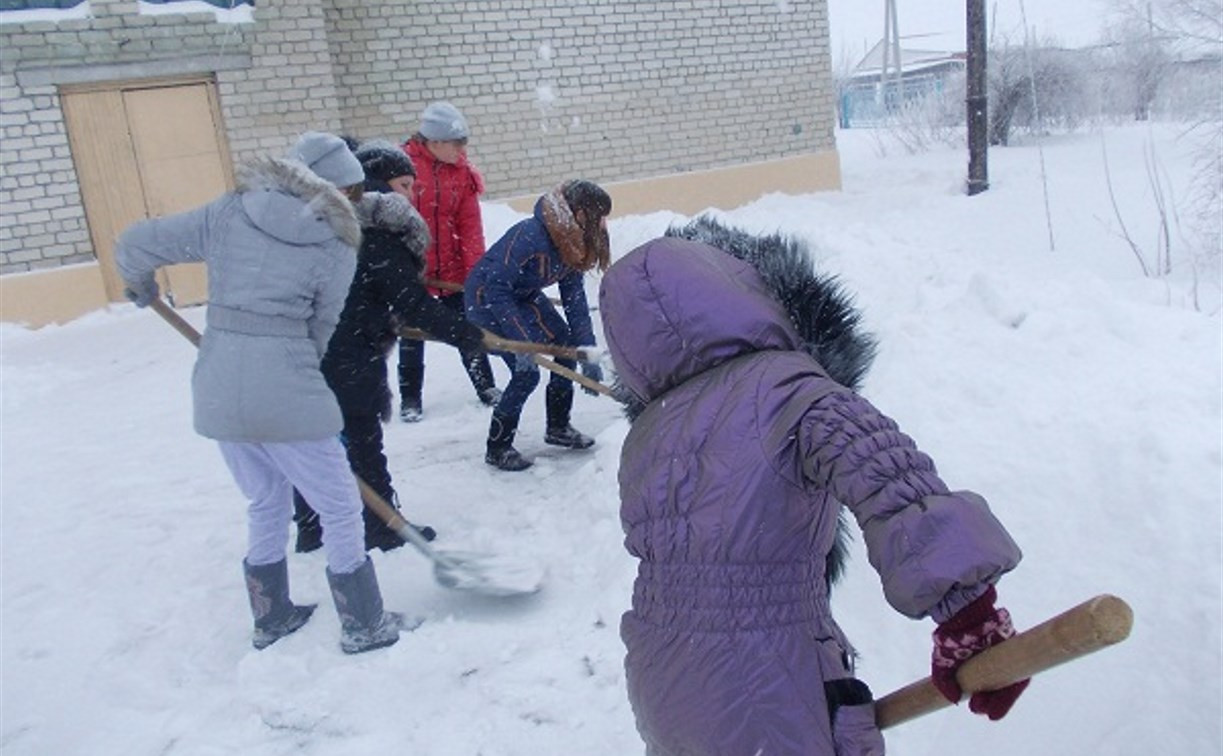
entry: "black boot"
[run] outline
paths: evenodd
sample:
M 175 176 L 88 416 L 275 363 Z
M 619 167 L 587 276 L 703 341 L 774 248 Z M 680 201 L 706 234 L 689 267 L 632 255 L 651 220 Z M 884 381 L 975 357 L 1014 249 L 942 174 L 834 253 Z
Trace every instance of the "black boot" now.
M 489 436 L 487 442 L 486 463 L 502 470 L 511 471 L 521 471 L 530 467 L 533 463 L 525 458 L 512 446 L 515 436 L 519 418 L 499 415 L 494 412 L 490 424 Z
M 272 564 L 253 566 L 244 560 L 243 565 L 247 589 L 254 622 L 252 644 L 257 651 L 265 648 L 281 638 L 296 631 L 306 624 L 317 605 L 295 605 L 290 601 L 287 567 L 287 561 L 282 559 Z
M 595 443 L 594 439 L 579 432 L 570 425 L 566 425 L 562 427 L 547 427 L 544 439 L 546 444 L 578 450 L 590 448 Z
M 419 395 L 414 397 L 405 397 L 402 401 L 400 409 L 400 419 L 404 422 L 412 423 L 420 421 L 423 417 L 423 404 Z
M 392 645 L 398 641 L 400 630 L 413 630 L 420 624 L 420 620 L 407 618 L 401 613 L 384 611 L 382 599 L 373 563 L 367 557 L 365 561 L 355 572 L 344 574 L 334 573 L 328 568 L 326 573 L 342 628 L 341 647 L 344 653 L 354 654 Z
M 297 530 L 295 549 L 296 553 L 310 553 L 322 547 L 322 526 L 318 515 L 307 503 L 300 493 L 294 488 L 294 520 Z
M 547 444 L 574 449 L 585 449 L 594 445 L 594 439 L 579 432 L 570 425 L 570 416 L 574 395 L 572 382 L 549 381 L 545 391 L 547 426 L 544 440 Z
M 398 374 L 401 400 L 400 417 L 403 422 L 418 422 L 423 417 L 423 405 L 422 400 L 424 367 L 423 358 L 423 343 L 404 339 L 400 345 Z

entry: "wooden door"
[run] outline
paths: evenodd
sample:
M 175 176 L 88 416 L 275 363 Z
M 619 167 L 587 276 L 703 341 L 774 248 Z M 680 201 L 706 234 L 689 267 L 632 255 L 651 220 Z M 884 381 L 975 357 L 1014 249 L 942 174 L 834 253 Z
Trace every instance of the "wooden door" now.
M 99 261 L 107 297 L 112 301 L 123 300 L 123 283 L 114 265 L 113 247 L 116 237 L 131 223 L 147 217 L 144 195 L 130 138 L 121 93 L 116 90 L 67 94 L 62 97 L 62 105 L 79 185 L 95 253 Z
M 104 90 L 68 92 L 63 97 L 64 111 L 94 245 L 102 268 L 108 296 L 114 301 L 122 300 L 122 283 L 114 269 L 113 241 L 127 225 L 143 218 L 155 218 L 197 207 L 219 196 L 233 185 L 230 160 L 223 136 L 214 86 L 209 80 L 178 83 L 134 83 Z M 208 299 L 204 265 L 195 263 L 165 267 L 158 278 L 164 292 L 175 305 L 197 304 Z

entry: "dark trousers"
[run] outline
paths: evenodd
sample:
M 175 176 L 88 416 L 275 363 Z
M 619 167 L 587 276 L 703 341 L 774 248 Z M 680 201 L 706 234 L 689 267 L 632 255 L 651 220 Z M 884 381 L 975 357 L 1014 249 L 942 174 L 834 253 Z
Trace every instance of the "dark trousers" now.
M 401 337 L 399 344 L 399 355 L 398 372 L 401 402 L 406 398 L 415 399 L 419 405 L 423 387 L 424 365 L 424 342 Z M 477 393 L 496 387 L 488 356 L 482 352 L 459 352 L 462 362 L 471 382 Z M 464 315 L 464 297 L 462 293 L 454 293 L 438 297 L 439 302 L 460 316 Z
M 502 395 L 494 411 L 499 416 L 518 419 L 527 400 L 540 383 L 540 367 L 532 365 L 531 369 L 515 370 L 519 359 L 530 360 L 529 355 L 506 355 L 501 355 L 511 370 L 511 378 Z M 552 428 L 568 426 L 574 395 L 573 382 L 567 378 L 552 372 L 546 390 L 547 427 Z M 576 369 L 576 361 L 556 357 L 556 362 L 570 369 Z

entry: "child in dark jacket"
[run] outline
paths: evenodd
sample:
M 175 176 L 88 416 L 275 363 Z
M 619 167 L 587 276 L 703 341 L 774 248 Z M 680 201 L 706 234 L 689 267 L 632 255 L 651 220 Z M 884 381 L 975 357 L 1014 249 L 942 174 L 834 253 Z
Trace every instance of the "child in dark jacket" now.
M 814 275 L 805 247 L 791 239 L 752 236 L 700 219 L 632 251 L 612 265 L 601 283 L 600 300 L 606 343 L 635 418 L 624 442 L 619 471 L 622 522 L 627 550 L 640 561 L 630 610 L 622 618 L 627 688 L 639 731 L 651 756 L 773 754 L 880 756 L 884 749 L 868 687 L 854 677 L 854 651 L 831 615 L 829 591 L 843 564 L 842 511 L 856 518 L 888 603 L 906 616 L 936 620 L 931 677 L 944 696 L 959 701 L 955 672 L 966 659 L 1015 634 L 1009 615 L 995 605 L 995 583 L 1021 560 L 1020 550 L 979 495 L 947 488 L 929 458 L 890 420 L 854 391 L 873 355 L 873 341 L 857 332 L 858 316 L 833 281 Z M 1004 716 L 1028 682 L 972 695 L 970 709 L 994 719 Z
M 538 199 L 532 216 L 512 226 L 488 251 L 471 272 L 465 290 L 468 320 L 507 339 L 570 346 L 594 346 L 595 339 L 583 283 L 583 274 L 595 268 L 606 270 L 610 257 L 606 219 L 611 210 L 611 198 L 600 186 L 585 180 L 571 180 Z M 494 409 L 486 448 L 486 462 L 502 470 L 519 471 L 532 465 L 512 446 L 523 406 L 540 381 L 539 368 L 529 355 L 503 355 L 513 375 Z M 594 444 L 594 440 L 575 430 L 569 422 L 573 399 L 573 381 L 553 373 L 546 390 L 546 443 L 573 449 L 585 449 Z M 565 314 L 562 319 L 542 289 L 557 284 Z M 601 368 L 594 362 L 581 364 L 584 376 L 601 381 Z M 560 364 L 574 370 L 577 362 L 558 358 Z
M 389 503 L 397 502 L 383 447 L 382 422 L 391 419 L 392 400 L 385 360 L 403 326 L 419 328 L 468 354 L 484 354 L 483 332 L 428 294 L 421 280 L 424 250 L 429 246 L 427 226 L 402 192 L 410 191 L 414 165 L 395 144 L 375 140 L 359 146 L 355 153 L 365 172 L 365 194 L 355 207 L 363 231 L 356 269 L 340 318 L 322 361 L 322 373 L 338 399 L 344 423 L 343 436 L 352 471 Z M 368 509 L 363 510 L 366 549 L 378 548 L 386 551 L 400 546 L 405 542 Z M 297 503 L 298 551 L 309 551 L 321 544 L 317 517 L 299 497 Z M 429 541 L 437 534 L 428 526 L 414 526 Z

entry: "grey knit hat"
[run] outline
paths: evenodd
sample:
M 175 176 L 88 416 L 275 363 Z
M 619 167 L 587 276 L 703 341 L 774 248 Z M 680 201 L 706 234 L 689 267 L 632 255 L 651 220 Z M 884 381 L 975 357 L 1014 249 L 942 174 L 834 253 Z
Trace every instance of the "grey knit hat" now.
M 361 164 L 353 154 L 344 140 L 332 134 L 311 131 L 302 134 L 288 154 L 288 158 L 304 163 L 315 175 L 337 187 L 346 187 L 364 183 L 365 174 Z
M 460 111 L 453 105 L 447 102 L 436 102 L 431 104 L 422 112 L 419 133 L 426 139 L 433 141 L 447 141 L 466 140 L 469 135 L 468 126 L 466 120 Z

